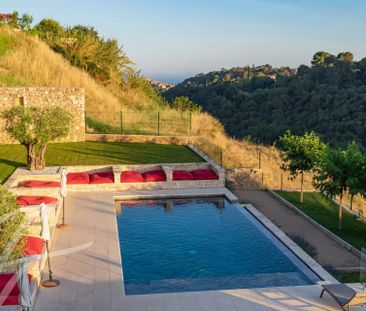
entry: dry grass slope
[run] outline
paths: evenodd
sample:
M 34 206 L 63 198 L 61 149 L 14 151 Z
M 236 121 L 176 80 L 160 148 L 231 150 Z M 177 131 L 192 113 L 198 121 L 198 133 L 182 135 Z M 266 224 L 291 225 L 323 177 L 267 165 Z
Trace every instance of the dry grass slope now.
M 131 119 L 124 121 L 137 124 L 156 108 L 150 103 L 150 99 L 145 97 L 134 90 L 127 90 L 116 97 L 116 93 L 104 86 L 99 84 L 86 73 L 72 66 L 61 56 L 55 53 L 43 42 L 37 38 L 21 32 L 16 32 L 0 28 L 0 86 L 39 86 L 62 87 L 80 87 L 85 89 L 86 97 L 86 113 L 91 117 L 114 126 L 118 126 L 120 121 L 119 113 L 122 108 L 123 111 L 140 110 L 140 121 L 132 114 L 125 113 Z M 241 169 L 232 172 L 230 176 L 237 184 L 255 187 L 261 186 L 263 181 L 264 186 L 275 188 L 295 189 L 299 187 L 299 181 L 290 182 L 286 174 L 281 177 L 279 152 L 275 147 L 258 146 L 246 140 L 240 141 L 228 137 L 219 121 L 206 113 L 194 113 L 192 120 L 192 133 L 204 137 L 212 143 L 223 149 L 224 163 L 230 167 L 241 167 Z M 165 117 L 170 120 L 169 125 L 172 132 L 180 133 L 181 129 L 175 127 L 174 120 L 180 117 L 180 112 L 166 108 L 164 112 Z M 262 157 L 261 169 L 258 168 L 258 159 L 259 149 Z M 310 179 L 306 177 L 306 188 L 311 189 Z

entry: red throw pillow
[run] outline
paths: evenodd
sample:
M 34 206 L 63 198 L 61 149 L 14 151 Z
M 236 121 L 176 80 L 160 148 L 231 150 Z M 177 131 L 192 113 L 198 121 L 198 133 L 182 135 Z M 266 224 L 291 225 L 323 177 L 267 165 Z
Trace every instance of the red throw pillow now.
M 67 184 L 88 184 L 90 180 L 89 175 L 88 173 L 82 172 L 78 172 L 76 173 L 68 173 L 67 176 Z
M 38 255 L 42 254 L 43 249 L 45 242 L 42 238 L 31 236 L 25 236 L 24 239 L 24 249 L 23 254 L 29 256 L 34 255 Z
M 8 296 L 4 299 L 0 305 L 1 306 L 18 306 L 19 304 L 19 299 L 18 294 L 16 295 L 12 295 Z
M 210 169 L 201 169 L 197 170 L 194 170 L 190 172 L 193 174 L 195 180 L 216 180 L 220 178 L 215 174 L 215 172 Z
M 18 279 L 17 275 L 13 273 L 8 273 L 10 274 L 0 274 L 0 296 L 2 291 L 5 287 L 9 288 L 10 284 L 13 284 L 9 293 L 8 292 L 8 296 L 19 295 L 20 291 L 17 283 L 17 279 Z
M 109 172 L 97 172 L 99 173 L 94 173 L 90 175 L 90 184 L 103 184 L 114 183 L 114 174 Z
M 16 274 L 12 273 L 6 273 L 4 274 L 0 274 L 0 297 L 2 291 L 5 287 L 9 288 L 10 284 L 8 284 L 9 282 L 13 282 L 13 286 L 8 294 L 8 296 L 7 298 L 14 296 L 18 298 L 18 296 L 20 293 L 20 291 L 17 283 L 18 277 Z M 32 277 L 29 273 L 28 275 L 29 281 L 33 278 Z M 16 302 L 15 305 L 17 304 Z
M 35 188 L 44 187 L 60 187 L 60 182 L 52 181 L 47 181 L 35 180 L 31 180 L 29 181 L 25 181 L 24 184 L 25 187 Z
M 166 177 L 164 171 L 162 170 L 152 170 L 154 171 L 149 171 L 142 173 L 143 179 L 144 177 L 144 182 L 159 182 L 166 181 Z
M 23 206 L 34 205 L 40 205 L 41 203 L 50 204 L 56 204 L 58 201 L 58 199 L 56 198 L 45 196 L 18 196 L 17 199 L 17 205 Z
M 121 173 L 121 182 L 124 183 L 140 182 L 144 182 L 144 179 L 141 173 L 136 171 L 125 171 Z
M 173 173 L 173 180 L 178 180 L 176 181 L 185 180 L 194 180 L 194 177 L 192 173 L 188 171 L 180 170 L 174 170 Z

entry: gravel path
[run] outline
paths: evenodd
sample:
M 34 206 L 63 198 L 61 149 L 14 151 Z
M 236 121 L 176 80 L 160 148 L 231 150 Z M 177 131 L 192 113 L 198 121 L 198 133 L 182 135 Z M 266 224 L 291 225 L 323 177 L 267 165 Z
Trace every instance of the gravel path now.
M 317 254 L 315 258 L 322 266 L 331 266 L 334 268 L 359 267 L 360 261 L 358 257 L 341 246 L 332 239 L 327 236 L 315 226 L 310 223 L 273 197 L 265 191 L 257 190 L 238 190 L 234 192 L 238 197 L 241 203 L 251 203 L 263 214 L 268 218 L 284 232 L 288 235 L 293 235 L 300 236 L 317 250 Z

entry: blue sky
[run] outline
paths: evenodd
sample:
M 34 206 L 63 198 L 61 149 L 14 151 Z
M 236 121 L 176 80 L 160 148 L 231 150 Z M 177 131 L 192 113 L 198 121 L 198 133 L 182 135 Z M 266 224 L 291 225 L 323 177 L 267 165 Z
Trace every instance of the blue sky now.
M 348 50 L 353 51 L 357 60 L 366 56 L 366 17 L 366 1 L 362 0 L 202 0 L 106 0 L 102 1 L 68 0 L 57 1 L 41 0 L 1 0 L 1 12 L 9 12 L 16 10 L 22 13 L 30 13 L 37 23 L 42 18 L 53 18 L 65 25 L 83 24 L 94 26 L 103 36 L 117 38 L 127 54 L 144 74 L 156 79 L 176 82 L 198 73 L 238 66 L 269 63 L 275 66 L 297 66 L 301 64 L 309 64 L 312 55 L 319 50 L 326 50 L 335 53 Z

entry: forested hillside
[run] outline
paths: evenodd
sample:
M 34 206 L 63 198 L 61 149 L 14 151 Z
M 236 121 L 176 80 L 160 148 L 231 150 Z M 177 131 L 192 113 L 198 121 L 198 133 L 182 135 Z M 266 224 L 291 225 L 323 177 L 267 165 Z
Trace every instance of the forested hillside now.
M 255 68 L 234 68 L 230 70 L 223 70 L 191 78 L 169 90 L 164 94 L 167 99 L 171 99 L 177 96 L 187 96 L 221 121 L 230 135 L 239 138 L 249 137 L 253 140 L 265 143 L 272 143 L 289 128 L 296 134 L 302 134 L 306 131 L 314 130 L 324 139 L 332 145 L 345 145 L 352 140 L 356 140 L 362 147 L 366 149 L 366 58 L 356 62 L 350 52 L 341 53 L 335 56 L 325 52 L 317 52 L 313 57 L 311 66 L 301 65 L 296 71 L 288 68 L 273 69 L 268 65 Z

